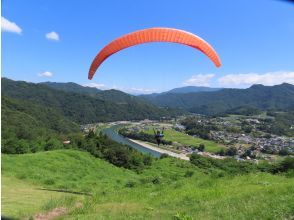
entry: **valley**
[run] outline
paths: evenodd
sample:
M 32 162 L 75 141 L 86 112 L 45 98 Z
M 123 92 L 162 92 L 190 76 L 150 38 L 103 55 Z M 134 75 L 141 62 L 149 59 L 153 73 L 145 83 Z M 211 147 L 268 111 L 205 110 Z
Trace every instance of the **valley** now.
M 70 83 L 46 83 L 38 84 L 2 79 L 2 175 L 2 217 L 16 219 L 44 218 L 71 219 L 237 219 L 290 219 L 294 216 L 293 195 L 293 114 L 291 109 L 258 109 L 241 106 L 216 115 L 197 114 L 181 109 L 157 106 L 139 97 L 112 90 L 102 91 Z M 157 145 L 155 135 L 156 131 L 162 132 L 161 144 Z M 222 92 L 213 90 L 206 93 Z

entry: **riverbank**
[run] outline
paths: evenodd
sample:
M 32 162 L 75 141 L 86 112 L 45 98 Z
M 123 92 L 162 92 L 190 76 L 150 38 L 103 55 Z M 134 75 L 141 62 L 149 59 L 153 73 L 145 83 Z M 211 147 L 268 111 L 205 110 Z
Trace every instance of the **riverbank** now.
M 190 161 L 189 160 L 189 156 L 188 158 L 185 154 L 181 154 L 175 153 L 174 152 L 163 149 L 156 147 L 150 145 L 145 142 L 137 140 L 129 139 L 128 139 L 129 141 L 142 146 L 143 147 L 157 152 L 161 154 L 166 154 L 170 156 L 184 160 Z
M 117 133 L 117 129 L 116 129 L 118 125 L 114 125 L 114 126 L 106 128 L 101 130 L 103 134 L 104 134 L 111 139 L 119 143 L 124 144 L 137 150 L 142 153 L 150 154 L 155 157 L 159 158 L 161 154 L 161 153 L 156 150 L 150 149 L 152 148 L 145 147 L 140 144 L 138 144 L 135 142 L 133 142 Z

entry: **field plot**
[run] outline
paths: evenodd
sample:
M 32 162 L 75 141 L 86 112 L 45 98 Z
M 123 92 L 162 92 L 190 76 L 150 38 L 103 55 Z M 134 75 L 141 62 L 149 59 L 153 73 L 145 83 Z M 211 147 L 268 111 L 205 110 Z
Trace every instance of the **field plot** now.
M 216 143 L 212 141 L 206 140 L 203 139 L 190 136 L 181 132 L 176 131 L 172 129 L 169 129 L 164 131 L 164 139 L 168 140 L 169 141 L 177 142 L 184 145 L 193 146 L 199 146 L 199 144 L 204 144 L 205 146 L 205 150 L 209 152 L 215 153 L 224 148 L 224 146 L 220 144 Z M 153 134 L 153 130 L 149 129 L 151 130 L 146 131 L 147 133 L 152 134 Z

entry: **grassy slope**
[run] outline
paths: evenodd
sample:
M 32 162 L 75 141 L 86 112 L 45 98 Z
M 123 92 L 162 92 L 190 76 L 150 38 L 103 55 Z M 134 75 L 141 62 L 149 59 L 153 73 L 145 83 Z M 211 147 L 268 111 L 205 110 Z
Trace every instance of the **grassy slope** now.
M 56 192 L 41 190 L 41 186 L 35 185 L 37 184 L 32 184 L 14 177 L 2 176 L 2 212 L 2 216 L 8 216 L 13 218 L 28 217 L 40 212 L 45 212 L 59 206 L 72 206 L 74 201 L 78 201 L 80 196 L 60 192 Z
M 55 151 L 41 152 L 33 154 L 15 155 L 2 155 L 2 173 L 5 175 L 14 176 L 20 179 L 27 180 L 32 183 L 41 184 L 49 188 L 67 189 L 84 192 L 89 192 L 93 190 L 93 188 L 98 188 L 112 185 L 118 181 L 126 181 L 127 178 L 131 178 L 135 175 L 127 170 L 118 168 L 102 160 L 96 159 L 85 152 L 70 150 L 59 150 Z
M 2 155 L 2 178 L 3 176 L 2 189 L 3 194 L 2 197 L 2 215 L 20 218 L 18 217 L 30 216 L 35 213 L 40 212 L 52 208 L 56 205 L 61 205 L 80 200 L 84 200 L 90 196 L 76 195 L 77 194 L 40 190 L 42 188 L 56 190 L 60 189 L 78 192 L 87 192 L 93 194 L 97 191 L 102 192 L 109 189 L 114 190 L 124 186 L 130 177 L 132 180 L 135 174 L 127 170 L 118 168 L 102 160 L 96 159 L 85 152 L 70 150 L 57 150 L 59 151 L 42 152 L 33 154 L 15 155 Z
M 205 151 L 211 152 L 214 153 L 219 151 L 219 150 L 224 147 L 220 144 L 216 143 L 212 141 L 206 140 L 200 138 L 196 138 L 180 132 L 170 129 L 164 131 L 164 139 L 169 141 L 173 141 L 186 145 L 190 145 L 197 146 L 202 143 L 203 144 L 205 145 Z M 152 134 L 153 134 L 153 130 L 148 130 L 147 133 Z
M 94 219 L 170 219 L 177 214 L 189 216 L 199 219 L 284 219 L 294 215 L 294 179 L 262 173 L 231 177 L 230 176 L 218 177 L 213 174 L 206 174 L 204 170 L 199 170 L 188 162 L 170 158 L 154 161 L 152 166 L 139 175 L 130 171 L 121 169 L 93 157 L 86 153 L 70 150 L 60 150 L 56 151 L 16 156 L 2 155 L 2 165 L 4 180 L 8 178 L 12 181 L 16 178 L 27 184 L 28 188 L 33 184 L 49 188 L 66 188 L 70 190 L 90 192 L 94 196 L 79 196 L 78 200 L 82 200 L 83 207 L 73 211 L 63 218 Z M 11 206 L 3 211 L 5 215 L 13 215 L 12 207 L 19 208 L 8 196 L 13 196 L 12 192 L 18 185 L 10 184 L 3 187 L 4 193 L 4 207 Z M 28 204 L 20 191 L 17 195 L 20 201 Z M 188 170 L 195 172 L 191 177 L 184 177 Z M 126 188 L 126 182 L 130 187 Z M 33 195 L 36 191 L 31 191 Z

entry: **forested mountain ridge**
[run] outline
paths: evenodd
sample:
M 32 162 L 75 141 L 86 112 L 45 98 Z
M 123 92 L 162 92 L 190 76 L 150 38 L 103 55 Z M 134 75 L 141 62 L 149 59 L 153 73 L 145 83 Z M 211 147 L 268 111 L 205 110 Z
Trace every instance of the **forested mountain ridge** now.
M 54 147 L 62 147 L 62 140 L 66 140 L 66 136 L 80 131 L 79 125 L 66 118 L 56 109 L 36 104 L 30 101 L 8 97 L 2 94 L 1 119 L 1 132 L 2 130 L 1 140 L 2 152 L 7 153 L 17 153 L 36 152 L 42 150 L 48 150 Z
M 84 86 L 82 86 L 78 84 L 71 82 L 64 83 L 52 82 L 43 82 L 38 84 L 45 85 L 46 85 L 54 89 L 61 90 L 67 92 L 72 92 L 76 93 L 87 94 L 93 96 L 94 96 L 103 91 L 96 88 Z
M 290 109 L 294 107 L 294 85 L 283 83 L 284 84 L 272 86 L 254 85 L 247 89 L 223 89 L 218 91 L 206 92 L 196 92 L 181 94 L 171 93 L 167 93 L 156 96 L 148 95 L 141 96 L 142 99 L 148 100 L 159 106 L 172 107 L 176 107 L 184 109 L 194 113 L 208 114 L 209 115 L 227 112 L 231 109 L 243 106 L 248 106 L 257 108 L 261 110 L 275 109 L 280 110 Z
M 164 116 L 168 116 L 172 113 L 165 108 L 160 108 L 141 99 L 115 90 L 104 91 L 94 96 L 83 93 L 67 92 L 55 89 L 43 84 L 37 84 L 20 81 L 14 81 L 6 78 L 2 78 L 2 94 L 5 96 L 17 99 L 27 100 L 39 105 L 53 108 L 61 114 L 74 122 L 81 124 L 122 120 L 138 120 L 147 118 L 152 119 L 158 119 Z

